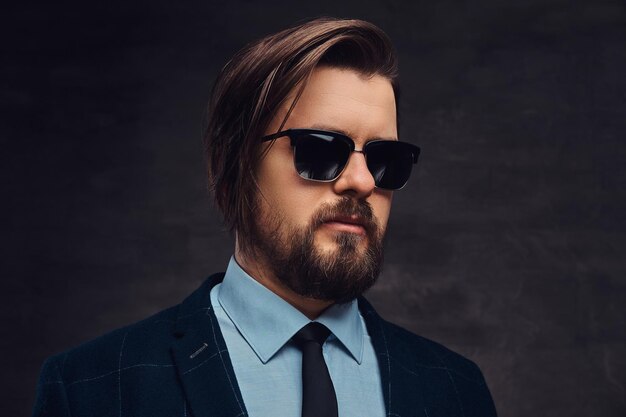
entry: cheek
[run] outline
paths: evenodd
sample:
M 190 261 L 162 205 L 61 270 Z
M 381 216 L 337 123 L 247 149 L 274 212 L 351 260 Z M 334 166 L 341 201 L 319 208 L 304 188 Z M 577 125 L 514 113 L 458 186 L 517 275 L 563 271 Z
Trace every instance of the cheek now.
M 322 199 L 319 188 L 298 176 L 295 170 L 290 154 L 276 153 L 270 152 L 259 168 L 257 178 L 264 210 L 277 215 L 290 226 L 303 226 L 307 225 L 317 206 Z
M 301 185 L 298 187 L 290 187 L 284 186 L 281 193 L 274 198 L 274 206 L 270 205 L 270 209 L 281 213 L 281 217 L 291 226 L 304 227 L 308 225 L 315 212 L 323 198 L 311 189 L 305 190 Z

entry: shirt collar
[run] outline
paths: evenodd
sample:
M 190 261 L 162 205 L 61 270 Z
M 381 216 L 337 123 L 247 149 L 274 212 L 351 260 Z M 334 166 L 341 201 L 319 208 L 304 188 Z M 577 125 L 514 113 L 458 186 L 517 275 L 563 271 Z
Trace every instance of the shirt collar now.
M 310 321 L 305 315 L 250 276 L 238 265 L 234 257 L 231 257 L 224 279 L 219 288 L 218 302 L 243 337 L 263 363 L 269 361 L 283 345 L 289 341 L 294 334 Z M 357 363 L 362 363 L 364 339 L 364 332 L 361 318 L 359 313 L 357 300 L 347 303 L 333 305 L 315 320 L 327 326 L 334 336 L 340 341 Z

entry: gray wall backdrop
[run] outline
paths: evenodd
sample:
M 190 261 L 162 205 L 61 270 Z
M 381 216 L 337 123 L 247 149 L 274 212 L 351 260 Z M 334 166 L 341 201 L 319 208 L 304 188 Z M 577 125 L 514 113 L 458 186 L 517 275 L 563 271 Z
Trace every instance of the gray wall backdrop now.
M 250 40 L 309 17 L 328 15 L 369 19 L 387 31 L 399 49 L 403 90 L 401 135 L 424 148 L 417 174 L 406 189 L 396 194 L 383 275 L 368 297 L 386 318 L 462 353 L 482 366 L 501 416 L 626 416 L 626 278 L 626 182 L 624 133 L 626 126 L 626 14 L 623 1 L 568 2 L 549 0 L 459 2 L 455 1 L 296 2 L 206 1 L 99 2 L 28 4 L 22 2 L 3 7 L 1 84 L 2 264 L 0 293 L 3 323 L 0 364 L 2 376 L 0 415 L 16 416 L 30 413 L 37 377 L 43 358 L 177 303 L 211 273 L 224 269 L 233 245 L 207 195 L 200 133 L 203 111 L 214 76 L 230 55 Z

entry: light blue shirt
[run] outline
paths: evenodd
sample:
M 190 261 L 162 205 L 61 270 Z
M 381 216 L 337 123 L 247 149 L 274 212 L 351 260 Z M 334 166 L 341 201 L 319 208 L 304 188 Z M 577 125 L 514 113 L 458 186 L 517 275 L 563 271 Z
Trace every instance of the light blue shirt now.
M 212 304 L 225 340 L 244 402 L 250 417 L 301 417 L 302 387 L 301 377 L 302 353 L 290 340 L 295 333 L 310 321 L 305 315 L 251 277 L 231 258 L 223 282 L 213 288 L 210 295 Z M 331 330 L 331 334 L 323 346 L 323 353 L 336 392 L 340 417 L 373 417 L 386 415 L 377 359 L 363 319 L 356 300 L 350 303 L 330 306 L 316 321 L 322 323 Z

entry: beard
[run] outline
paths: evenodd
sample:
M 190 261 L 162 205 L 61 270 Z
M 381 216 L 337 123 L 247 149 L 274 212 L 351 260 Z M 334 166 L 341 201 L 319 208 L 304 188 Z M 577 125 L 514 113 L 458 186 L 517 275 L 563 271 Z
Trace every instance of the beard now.
M 307 226 L 298 228 L 286 226 L 280 214 L 267 214 L 261 219 L 264 228 L 257 222 L 254 226 L 249 242 L 254 254 L 263 257 L 274 276 L 285 286 L 300 296 L 326 301 L 341 303 L 352 301 L 371 287 L 377 280 L 383 262 L 383 240 L 384 232 L 375 219 L 370 204 L 348 197 L 344 197 L 336 203 L 324 205 L 315 213 Z M 340 216 L 356 216 L 365 231 L 365 235 L 339 231 L 334 232 L 333 238 L 335 247 L 329 250 L 320 250 L 315 243 L 315 234 L 324 223 Z

